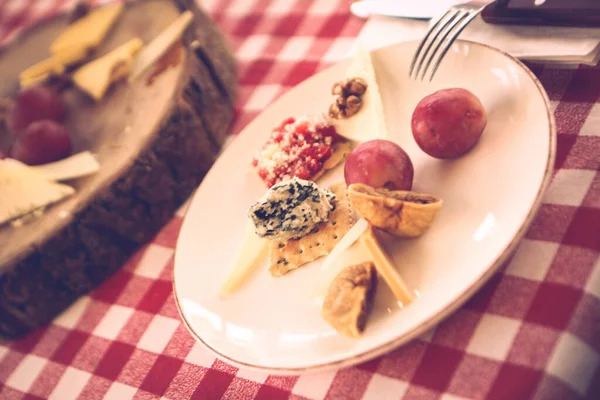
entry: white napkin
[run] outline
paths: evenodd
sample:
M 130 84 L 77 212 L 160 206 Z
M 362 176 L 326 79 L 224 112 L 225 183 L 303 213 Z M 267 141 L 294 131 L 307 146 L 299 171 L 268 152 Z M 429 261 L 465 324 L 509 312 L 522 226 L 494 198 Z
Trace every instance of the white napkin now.
M 460 39 L 465 39 L 486 44 L 500 49 L 520 59 L 569 65 L 576 64 L 596 65 L 600 58 L 600 28 L 550 27 L 513 25 L 515 26 L 487 24 L 478 15 L 459 36 Z M 371 16 L 359 36 L 359 40 L 366 46 L 371 49 L 382 47 L 401 41 L 421 40 L 428 29 L 429 21 L 422 21 L 391 17 Z

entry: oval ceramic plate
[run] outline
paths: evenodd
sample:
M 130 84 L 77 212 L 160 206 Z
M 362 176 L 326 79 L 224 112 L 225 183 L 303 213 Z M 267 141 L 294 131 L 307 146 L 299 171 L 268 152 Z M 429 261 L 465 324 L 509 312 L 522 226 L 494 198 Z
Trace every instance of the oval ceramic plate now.
M 250 165 L 252 156 L 267 139 L 271 130 L 286 117 L 323 112 L 331 102 L 330 88 L 344 73 L 350 61 L 345 61 L 313 76 L 288 92 L 258 116 L 222 154 L 193 197 L 181 229 L 175 256 L 174 280 L 175 294 L 183 319 L 192 334 L 220 357 L 237 366 L 266 369 L 277 374 L 296 373 L 352 365 L 380 355 L 424 332 L 458 307 L 484 283 L 509 255 L 533 218 L 551 175 L 555 150 L 554 121 L 545 92 L 532 73 L 517 60 L 495 49 L 471 42 L 458 41 L 452 47 L 431 84 L 409 81 L 407 72 L 416 42 L 401 43 L 374 51 L 372 56 L 380 87 L 389 138 L 402 146 L 411 157 L 415 170 L 413 190 L 441 196 L 444 204 L 437 220 L 426 234 L 417 239 L 386 242 L 385 246 L 401 275 L 418 296 L 409 306 L 399 309 L 385 283 L 381 280 L 363 338 L 353 340 L 337 333 L 320 317 L 320 305 L 315 296 L 321 261 L 316 261 L 279 278 L 270 277 L 266 266 L 255 273 L 237 292 L 225 298 L 219 297 L 219 289 L 233 262 L 241 242 L 248 207 L 267 190 Z M 454 161 L 443 161 L 429 157 L 418 148 L 411 135 L 410 118 L 415 106 L 422 98 L 436 90 L 449 87 L 463 87 L 477 94 L 488 113 L 488 124 L 478 144 L 466 155 Z M 323 186 L 343 179 L 343 167 L 339 167 L 317 182 Z

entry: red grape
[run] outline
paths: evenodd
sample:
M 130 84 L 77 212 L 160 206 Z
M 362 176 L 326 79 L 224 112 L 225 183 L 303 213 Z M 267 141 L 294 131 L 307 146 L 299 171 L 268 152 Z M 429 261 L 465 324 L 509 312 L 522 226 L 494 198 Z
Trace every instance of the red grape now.
M 407 153 L 399 146 L 395 143 L 387 140 L 377 139 L 364 142 L 357 147 L 353 151 L 347 158 L 344 169 L 345 181 L 347 185 L 354 183 L 360 183 L 368 185 L 374 188 L 385 188 L 391 190 L 411 190 L 413 181 L 414 170 L 412 162 Z
M 55 92 L 47 88 L 41 87 L 33 87 L 33 88 L 22 90 L 16 96 L 14 105 L 8 117 L 8 126 L 15 132 L 20 132 L 33 122 L 43 120 L 52 120 L 58 122 L 62 122 L 66 112 L 64 103 L 59 95 Z
M 28 165 L 38 165 L 60 160 L 70 155 L 72 146 L 71 140 L 68 132 L 65 127 L 51 120 L 42 120 L 31 123 L 16 139 L 11 148 L 10 156 Z
M 477 96 L 465 89 L 459 88 L 451 88 L 437 91 L 423 98 L 416 107 L 412 115 L 411 126 L 414 138 L 419 147 L 430 156 L 441 159 L 449 159 L 459 157 L 474 147 L 481 136 L 487 124 L 487 116 L 486 111 Z

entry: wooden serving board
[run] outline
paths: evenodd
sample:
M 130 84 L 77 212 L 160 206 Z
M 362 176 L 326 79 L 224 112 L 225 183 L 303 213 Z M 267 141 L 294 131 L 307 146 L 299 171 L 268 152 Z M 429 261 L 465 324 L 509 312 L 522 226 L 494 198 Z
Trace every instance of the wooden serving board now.
M 68 110 L 66 126 L 73 136 L 73 153 L 88 150 L 97 155 L 101 168 L 96 174 L 66 182 L 76 189 L 76 195 L 48 208 L 41 217 L 18 228 L 7 225 L 0 226 L 0 336 L 10 338 L 17 337 L 48 322 L 83 294 L 94 288 L 122 266 L 133 252 L 153 237 L 197 187 L 221 151 L 233 118 L 237 79 L 235 63 L 227 42 L 214 23 L 195 4 L 194 0 L 139 0 L 129 3 L 94 55 L 100 56 L 137 35 L 146 45 L 186 9 L 193 12 L 195 18 L 182 37 L 181 45 L 173 49 L 165 59 L 171 65 L 149 82 L 147 78 L 154 72 L 152 67 L 131 85 L 124 81 L 112 86 L 102 100 L 96 102 L 73 86 L 62 91 Z M 48 46 L 69 23 L 69 15 L 63 15 L 37 25 L 0 52 L 0 97 L 13 95 L 18 89 L 18 76 L 21 71 L 49 56 Z

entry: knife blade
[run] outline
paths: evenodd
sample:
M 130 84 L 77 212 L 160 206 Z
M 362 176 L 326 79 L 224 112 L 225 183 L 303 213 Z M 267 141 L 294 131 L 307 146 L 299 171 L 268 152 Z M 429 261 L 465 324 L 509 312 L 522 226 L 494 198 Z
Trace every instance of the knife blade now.
M 377 15 L 422 20 L 428 20 L 442 14 L 452 6 L 457 4 L 468 3 L 475 3 L 464 0 L 365 0 L 360 0 L 352 3 L 350 9 L 353 14 L 361 18 L 367 18 L 373 15 Z

